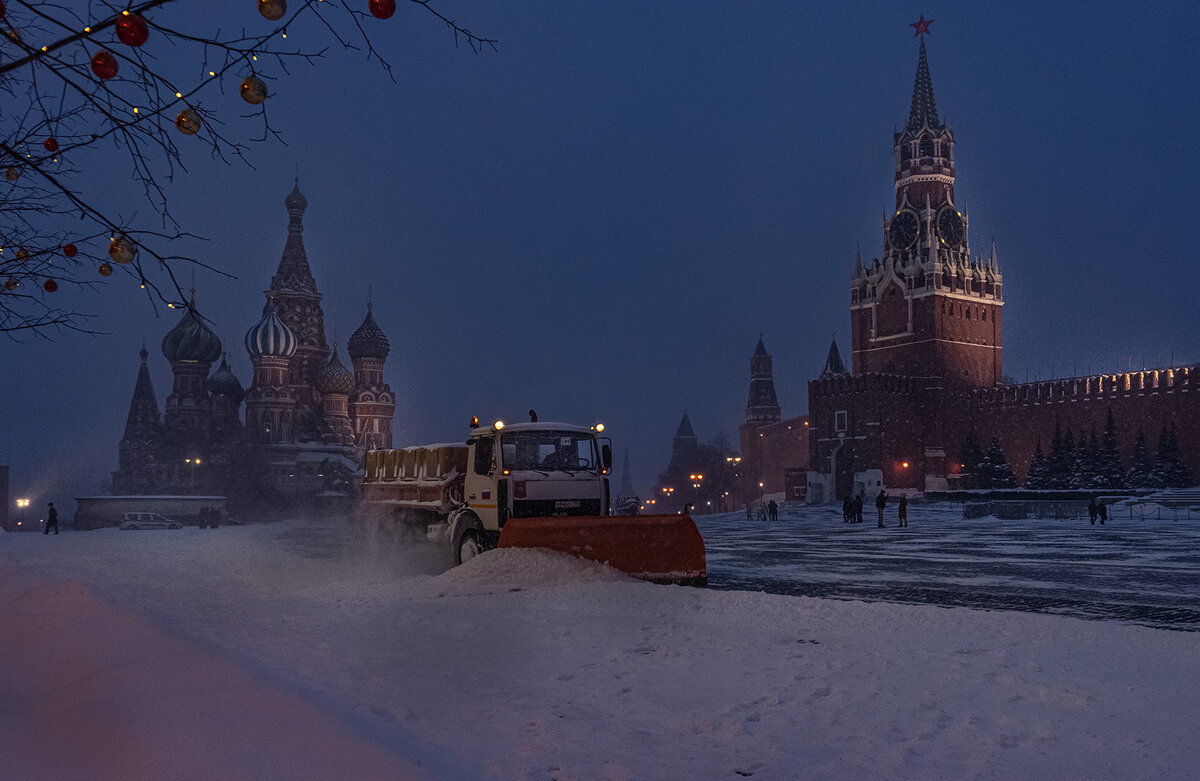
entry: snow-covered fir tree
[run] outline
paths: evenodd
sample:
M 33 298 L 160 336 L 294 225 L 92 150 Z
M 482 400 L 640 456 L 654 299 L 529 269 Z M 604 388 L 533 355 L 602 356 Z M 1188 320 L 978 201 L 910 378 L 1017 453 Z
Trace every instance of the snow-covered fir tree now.
M 1039 438 L 1036 445 L 1034 454 L 1031 460 L 1024 485 L 1026 489 L 1037 490 L 1051 488 L 1050 464 L 1042 449 L 1041 443 Z
M 1159 443 L 1156 463 L 1151 474 L 1151 480 L 1154 487 L 1186 487 L 1192 484 L 1190 472 L 1182 459 L 1175 430 L 1164 425 L 1160 433 Z
M 1154 470 L 1154 462 L 1146 446 L 1144 431 L 1139 427 L 1136 434 L 1136 438 L 1129 468 L 1125 476 L 1125 486 L 1131 489 L 1149 488 L 1155 487 L 1152 483 L 1152 474 Z
M 978 484 L 980 488 L 994 489 L 1015 488 L 1015 479 L 1011 467 L 1007 462 L 1006 455 L 997 437 L 993 437 L 989 447 L 980 463 Z
M 1111 408 L 1107 412 L 1104 432 L 1101 439 L 1097 456 L 1096 475 L 1093 482 L 1095 487 L 1118 489 L 1125 487 L 1125 473 L 1117 443 L 1116 428 Z

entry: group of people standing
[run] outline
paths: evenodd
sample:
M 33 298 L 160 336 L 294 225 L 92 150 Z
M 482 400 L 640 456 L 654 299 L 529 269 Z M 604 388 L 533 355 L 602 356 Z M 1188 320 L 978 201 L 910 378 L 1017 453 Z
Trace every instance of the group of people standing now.
M 746 507 L 746 516 L 747 520 L 751 520 L 753 514 L 757 514 L 758 521 L 778 521 L 778 505 L 773 499 L 765 504 L 760 503 L 755 510 L 754 505 L 748 503 Z
M 1103 500 L 1098 500 L 1093 499 L 1089 501 L 1088 510 L 1091 524 L 1095 525 L 1098 517 L 1101 525 L 1105 525 L 1108 515 L 1107 507 Z
M 863 515 L 864 497 L 862 493 L 855 496 L 846 496 L 843 501 L 843 523 L 863 523 Z M 885 491 L 881 490 L 875 500 L 878 516 L 877 528 L 885 528 L 884 515 L 888 497 Z M 898 527 L 907 527 L 907 495 L 901 495 L 898 504 Z

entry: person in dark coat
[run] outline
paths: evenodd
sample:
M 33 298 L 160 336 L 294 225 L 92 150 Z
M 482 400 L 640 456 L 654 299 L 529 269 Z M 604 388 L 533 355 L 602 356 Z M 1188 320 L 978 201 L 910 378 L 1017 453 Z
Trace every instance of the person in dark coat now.
M 854 523 L 863 523 L 863 515 L 864 497 L 861 493 L 855 497 L 853 510 L 854 518 Z
M 773 499 L 768 502 L 768 516 L 770 521 L 778 521 L 778 505 Z
M 843 501 L 843 523 L 850 523 L 853 505 L 851 496 L 847 495 Z
M 1089 501 L 1088 510 L 1091 524 L 1095 525 L 1098 513 L 1098 507 L 1094 498 Z
M 58 533 L 58 512 L 51 501 L 48 505 L 48 512 L 47 516 L 46 527 L 43 533 L 48 535 L 50 530 L 53 527 L 56 536 Z
M 884 528 L 884 511 L 887 499 L 885 491 L 881 490 L 875 501 L 878 515 L 878 528 Z
M 900 527 L 907 527 L 907 495 L 902 495 L 899 500 L 898 507 L 898 518 Z
M 1107 517 L 1107 507 L 1103 500 L 1100 500 L 1097 505 L 1097 512 L 1101 526 L 1105 524 Z

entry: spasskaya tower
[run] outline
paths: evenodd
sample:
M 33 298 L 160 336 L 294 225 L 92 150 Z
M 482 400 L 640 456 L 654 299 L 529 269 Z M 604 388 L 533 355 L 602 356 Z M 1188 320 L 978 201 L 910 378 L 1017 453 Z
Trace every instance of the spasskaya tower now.
M 910 113 L 903 131 L 894 135 L 894 211 L 883 219 L 883 255 L 866 266 L 858 259 L 851 280 L 851 326 L 853 374 L 878 373 L 946 378 L 950 383 L 985 388 L 1002 382 L 1002 279 L 993 245 L 989 258 L 970 256 L 967 218 L 955 201 L 954 133 L 938 118 L 923 35 L 928 32 L 927 22 L 917 28 L 922 37 Z

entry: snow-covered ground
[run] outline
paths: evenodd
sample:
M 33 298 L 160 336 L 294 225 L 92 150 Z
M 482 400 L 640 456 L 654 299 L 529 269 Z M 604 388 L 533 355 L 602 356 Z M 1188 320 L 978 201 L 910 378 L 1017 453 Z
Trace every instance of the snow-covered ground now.
M 1165 631 L 1116 620 L 723 590 L 662 587 L 631 581 L 606 568 L 546 552 L 497 550 L 445 574 L 427 548 L 397 554 L 330 524 L 291 523 L 175 531 L 0 535 L 0 777 L 67 779 L 209 778 L 664 779 L 701 778 L 1185 778 L 1200 760 L 1200 632 Z M 1193 528 L 1162 523 L 1132 541 L 1094 540 L 1087 524 L 1047 543 L 1018 521 L 1019 535 L 1006 541 L 987 522 L 954 522 L 953 510 L 921 516 L 914 507 L 909 530 L 847 527 L 826 510 L 786 512 L 776 528 L 747 527 L 733 516 L 701 518 L 716 574 L 760 568 L 776 583 L 788 579 L 784 539 L 810 539 L 824 556 L 792 562 L 792 580 L 832 583 L 862 579 L 891 548 L 899 560 L 885 578 L 903 570 L 920 582 L 922 561 L 962 560 L 963 590 L 1005 584 L 978 549 L 1019 559 L 1048 588 L 1061 587 L 1059 560 L 1096 555 L 1093 544 L 1110 545 L 1095 566 L 1110 567 L 1147 545 L 1176 547 L 1183 576 L 1196 549 Z M 760 550 L 737 566 L 739 550 Z

